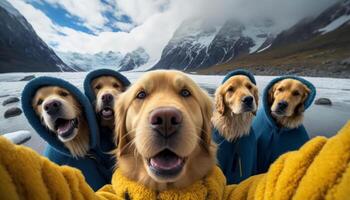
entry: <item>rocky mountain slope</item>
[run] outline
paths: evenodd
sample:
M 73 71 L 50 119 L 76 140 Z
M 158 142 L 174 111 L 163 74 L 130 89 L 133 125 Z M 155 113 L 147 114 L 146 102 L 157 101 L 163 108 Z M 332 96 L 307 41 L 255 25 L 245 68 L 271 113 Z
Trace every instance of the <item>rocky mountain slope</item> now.
M 5 0 L 1 0 L 0 3 L 0 73 L 7 72 L 26 72 L 33 71 L 37 72 L 62 71 L 74 71 L 77 70 L 69 67 L 57 56 L 53 50 L 46 45 L 41 38 L 37 35 L 32 27 L 22 15 L 9 3 Z
M 160 60 L 153 68 L 154 69 L 164 68 L 167 69 L 194 70 L 201 68 L 205 68 L 214 65 L 225 63 L 239 56 L 255 52 L 269 45 L 271 40 L 275 35 L 271 31 L 271 27 L 274 25 L 272 21 L 268 20 L 262 20 L 258 22 L 252 22 L 247 24 L 243 24 L 233 19 L 229 20 L 222 24 L 208 24 L 205 19 L 191 19 L 183 22 L 174 34 L 172 38 L 163 50 Z
M 311 18 L 304 19 L 291 28 L 280 33 L 272 42 L 271 47 L 266 50 L 243 56 L 232 60 L 224 64 L 220 64 L 206 69 L 199 70 L 200 73 L 210 74 L 225 73 L 233 69 L 243 67 L 249 69 L 258 74 L 274 75 L 287 74 L 294 74 L 308 76 L 320 76 L 343 77 L 350 78 L 350 1 L 346 0 L 337 3 L 327 9 L 318 16 Z
M 122 60 L 120 61 L 119 68 L 120 66 L 119 71 L 127 71 L 132 70 L 141 66 L 147 63 L 150 57 L 149 56 L 147 52 L 142 48 L 140 47 L 135 50 L 126 54 Z

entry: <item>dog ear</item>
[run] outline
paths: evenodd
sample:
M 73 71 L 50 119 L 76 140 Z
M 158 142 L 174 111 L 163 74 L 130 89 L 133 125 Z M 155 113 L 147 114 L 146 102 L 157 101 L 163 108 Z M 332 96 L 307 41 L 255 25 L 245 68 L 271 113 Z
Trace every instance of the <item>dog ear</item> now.
M 203 119 L 203 124 L 201 136 L 202 144 L 205 150 L 209 151 L 211 143 L 211 136 L 212 130 L 211 119 L 213 112 L 213 105 L 212 100 L 206 92 L 200 89 L 199 98 L 200 105 Z
M 223 87 L 221 86 L 219 87 L 218 87 L 215 93 L 215 107 L 218 113 L 221 113 L 219 114 L 223 115 L 225 111 L 225 107 L 224 98 L 221 91 L 222 91 Z
M 117 149 L 116 148 L 117 156 L 120 156 L 124 154 L 126 150 L 126 145 L 129 143 L 127 135 L 126 124 L 126 118 L 127 108 L 125 99 L 123 99 L 123 96 L 125 95 L 121 95 L 114 108 L 115 116 L 115 141 Z
M 304 112 L 305 111 L 304 104 L 305 103 L 300 103 L 296 106 L 295 111 L 295 113 L 298 115 Z
M 259 102 L 259 92 L 257 86 L 254 86 L 253 94 L 255 101 L 256 105 L 256 109 L 253 113 L 255 116 L 258 108 Z
M 274 94 L 276 89 L 278 85 L 278 83 L 275 83 L 270 89 L 268 92 L 268 101 L 269 105 L 273 104 L 274 100 Z

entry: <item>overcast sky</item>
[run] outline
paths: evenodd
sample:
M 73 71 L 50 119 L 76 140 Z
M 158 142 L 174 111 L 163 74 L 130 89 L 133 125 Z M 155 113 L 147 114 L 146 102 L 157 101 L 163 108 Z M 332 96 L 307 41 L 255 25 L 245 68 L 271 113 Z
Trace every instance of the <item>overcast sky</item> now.
M 154 60 L 160 57 L 161 51 L 183 20 L 195 16 L 218 17 L 223 20 L 228 17 L 238 18 L 244 20 L 263 18 L 269 18 L 275 21 L 280 29 L 288 27 L 304 17 L 317 14 L 338 0 L 7 0 L 21 12 L 32 25 L 40 37 L 55 50 L 85 53 L 94 53 L 111 50 L 125 53 L 133 50 L 140 46 L 145 48 Z

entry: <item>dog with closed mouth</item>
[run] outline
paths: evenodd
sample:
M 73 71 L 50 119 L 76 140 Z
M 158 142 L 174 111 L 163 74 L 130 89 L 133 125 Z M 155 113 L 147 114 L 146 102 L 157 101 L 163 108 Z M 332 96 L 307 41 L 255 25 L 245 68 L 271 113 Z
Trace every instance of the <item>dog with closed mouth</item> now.
M 61 79 L 50 77 L 39 77 L 30 81 L 25 87 L 22 93 L 22 105 L 23 111 L 28 121 L 34 129 L 48 144 L 43 154 L 54 162 L 60 165 L 68 165 L 80 169 L 83 173 L 87 181 L 93 189 L 97 190 L 102 186 L 110 182 L 113 171 L 113 155 L 107 154 L 103 151 L 104 144 L 103 140 L 100 136 L 97 122 L 94 110 L 86 96 L 80 92 L 80 90 L 68 82 Z
M 267 86 L 264 91 L 262 102 L 263 102 L 263 108 L 259 110 L 256 118 L 253 123 L 253 127 L 258 139 L 258 172 L 262 173 L 267 171 L 271 163 L 282 154 L 288 151 L 296 150 L 302 146 L 309 138 L 307 131 L 302 124 L 304 116 L 304 112 L 312 103 L 316 94 L 316 90 L 312 83 L 302 78 L 293 76 L 284 76 L 272 80 Z
M 256 138 L 254 132 L 251 127 L 252 120 L 257 110 L 258 104 L 258 90 L 255 79 L 253 74 L 248 71 L 239 69 L 231 72 L 226 75 L 222 83 L 217 89 L 215 93 L 215 108 L 212 119 L 213 127 L 214 125 L 213 138 L 218 146 L 217 156 L 219 165 L 226 177 L 229 184 L 238 183 L 255 174 L 256 172 Z
M 98 69 L 90 72 L 86 77 L 84 81 L 84 87 L 85 93 L 93 105 L 95 109 L 96 114 L 99 121 L 100 127 L 105 127 L 113 131 L 115 124 L 114 107 L 117 100 L 120 94 L 125 91 L 130 84 L 129 80 L 124 76 L 120 73 L 113 70 L 107 69 Z

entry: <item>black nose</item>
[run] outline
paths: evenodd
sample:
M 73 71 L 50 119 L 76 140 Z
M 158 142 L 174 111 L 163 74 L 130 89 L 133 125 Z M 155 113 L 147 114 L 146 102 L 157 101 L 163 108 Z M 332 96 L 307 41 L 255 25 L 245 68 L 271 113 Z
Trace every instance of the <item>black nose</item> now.
M 288 102 L 287 102 L 283 100 L 279 102 L 278 105 L 278 109 L 282 111 L 286 109 L 288 106 Z
M 104 94 L 102 97 L 102 102 L 105 104 L 111 103 L 113 100 L 113 95 L 109 94 Z
M 151 126 L 155 131 L 165 137 L 171 136 L 173 134 L 178 130 L 182 121 L 182 116 L 181 112 L 177 109 L 172 107 L 161 107 L 156 109 L 151 112 L 149 118 L 149 122 Z
M 252 96 L 245 96 L 242 100 L 242 101 L 245 105 L 250 106 L 252 105 L 253 101 L 254 100 Z
M 61 102 L 56 100 L 51 100 L 53 101 L 50 101 L 46 103 L 45 102 L 44 109 L 47 113 L 47 114 L 51 115 L 55 115 L 56 114 L 60 111 L 61 107 Z

